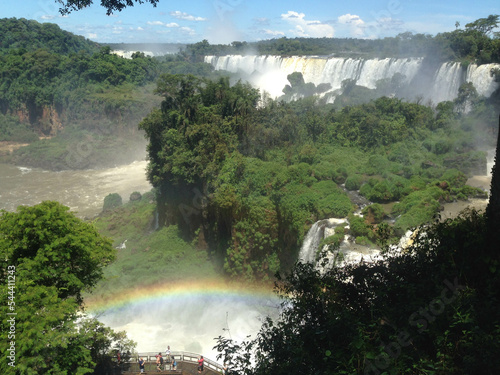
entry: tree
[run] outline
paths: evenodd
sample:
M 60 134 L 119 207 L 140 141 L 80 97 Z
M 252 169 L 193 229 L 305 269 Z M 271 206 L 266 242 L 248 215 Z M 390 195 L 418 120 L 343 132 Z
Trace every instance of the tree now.
M 283 301 L 280 318 L 276 320 L 266 319 L 257 337 L 240 344 L 220 337 L 217 346 L 221 358 L 248 374 L 285 374 L 296 373 L 319 374 L 420 374 L 425 373 L 448 374 L 496 374 L 500 369 L 498 354 L 500 346 L 498 287 L 500 279 L 500 271 L 492 266 L 490 254 L 497 249 L 485 247 L 485 216 L 469 210 L 456 219 L 437 223 L 414 235 L 414 242 L 402 253 L 389 251 L 384 260 L 332 268 L 320 271 L 311 264 L 296 264 L 294 270 L 283 279 L 277 278 L 276 291 Z
M 109 15 L 113 14 L 114 12 L 123 10 L 124 8 L 134 6 L 134 4 L 138 4 L 149 3 L 155 7 L 159 0 L 102 0 L 101 4 L 106 10 L 106 14 Z M 63 6 L 60 9 L 60 13 L 63 15 L 67 15 L 73 11 L 77 11 L 90 6 L 93 4 L 93 0 L 55 0 Z
M 0 294 L 0 310 L 2 315 L 12 320 L 2 319 L 2 339 L 0 345 L 2 360 L 0 367 L 2 373 L 9 373 L 14 365 L 17 374 L 83 374 L 91 372 L 96 362 L 93 358 L 91 349 L 82 344 L 86 339 L 90 348 L 93 344 L 80 331 L 76 322 L 83 308 L 83 292 L 91 289 L 102 277 L 102 269 L 114 259 L 115 253 L 110 240 L 101 236 L 93 225 L 79 219 L 64 206 L 57 202 L 46 201 L 32 207 L 19 206 L 16 212 L 1 212 L 0 221 L 0 256 L 2 260 L 0 279 L 2 287 Z
M 490 15 L 486 18 L 481 18 L 471 23 L 465 24 L 466 30 L 476 30 L 483 34 L 487 35 L 491 33 L 491 31 L 497 27 L 499 22 L 499 15 Z

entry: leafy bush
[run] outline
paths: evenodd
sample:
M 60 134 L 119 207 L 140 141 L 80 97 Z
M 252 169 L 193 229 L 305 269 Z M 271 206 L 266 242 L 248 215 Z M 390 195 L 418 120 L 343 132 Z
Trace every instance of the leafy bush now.
M 376 203 L 370 205 L 363 208 L 362 212 L 363 216 L 365 219 L 365 221 L 368 221 L 372 223 L 379 223 L 384 219 L 386 215 L 383 208 L 380 204 Z
M 103 211 L 108 211 L 118 207 L 122 205 L 122 200 L 121 196 L 117 193 L 112 193 L 110 194 L 109 194 L 105 197 L 103 207 Z
M 362 176 L 358 174 L 353 174 L 355 175 L 351 175 L 346 179 L 345 184 L 346 189 L 351 191 L 360 189 L 363 178 Z
M 349 223 L 350 231 L 349 231 L 352 236 L 357 237 L 364 236 L 370 238 L 375 238 L 373 230 L 372 232 L 372 227 L 365 222 L 364 218 L 359 216 L 354 215 L 350 214 L 352 215 L 349 215 Z
M 467 176 L 462 172 L 456 169 L 448 169 L 441 177 L 441 181 L 445 181 L 453 188 L 460 188 L 464 186 L 467 181 Z
M 140 192 L 134 191 L 136 192 L 131 193 L 129 200 L 132 202 L 141 200 L 142 198 L 142 196 Z

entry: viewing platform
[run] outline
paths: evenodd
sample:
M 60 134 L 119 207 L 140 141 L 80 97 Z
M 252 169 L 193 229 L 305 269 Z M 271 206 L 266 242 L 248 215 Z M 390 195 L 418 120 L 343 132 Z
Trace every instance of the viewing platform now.
M 161 352 L 164 360 L 161 371 L 157 371 L 156 356 L 159 352 L 140 352 L 134 355 L 127 361 L 122 361 L 121 364 L 116 366 L 116 370 L 113 375 L 124 374 L 140 374 L 139 363 L 138 364 L 139 358 L 143 358 L 145 362 L 144 373 L 148 374 L 191 375 L 198 375 L 198 358 L 202 355 L 195 353 L 189 352 L 171 351 L 170 357 L 172 358 L 172 363 L 167 363 L 165 353 Z M 222 374 L 223 370 L 223 366 L 212 360 L 207 358 L 204 355 L 204 369 L 202 374 Z M 176 371 L 172 369 L 172 364 L 174 357 L 177 363 Z

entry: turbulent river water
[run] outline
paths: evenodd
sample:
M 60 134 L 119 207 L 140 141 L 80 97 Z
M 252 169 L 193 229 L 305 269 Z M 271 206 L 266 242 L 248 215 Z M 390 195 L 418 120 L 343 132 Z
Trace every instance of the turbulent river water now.
M 152 188 L 146 178 L 145 170 L 147 161 L 137 161 L 130 164 L 113 168 L 54 172 L 40 169 L 15 166 L 8 164 L 0 164 L 0 209 L 14 211 L 18 205 L 33 205 L 45 200 L 56 200 L 67 206 L 80 217 L 92 217 L 101 212 L 105 196 L 111 193 L 118 193 L 126 203 L 131 193 L 135 191 L 143 193 L 148 191 Z

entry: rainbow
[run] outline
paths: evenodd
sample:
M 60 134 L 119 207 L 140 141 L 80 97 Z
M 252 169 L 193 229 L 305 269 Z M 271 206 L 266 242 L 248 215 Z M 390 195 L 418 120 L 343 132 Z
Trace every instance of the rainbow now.
M 277 298 L 272 290 L 272 286 L 268 284 L 245 284 L 225 281 L 220 279 L 207 279 L 203 280 L 166 281 L 158 284 L 137 287 L 132 290 L 121 290 L 113 295 L 98 295 L 90 294 L 85 299 L 85 307 L 86 311 L 93 313 L 106 310 L 112 310 L 125 308 L 134 305 L 143 305 L 148 304 L 154 301 L 173 301 L 184 300 L 192 298 L 208 297 L 222 297 L 234 301 L 243 301 L 267 299 L 273 299 Z
M 262 325 L 262 317 L 278 312 L 279 300 L 269 285 L 251 285 L 211 279 L 199 280 L 170 281 L 148 286 L 140 286 L 128 291 L 120 291 L 112 296 L 89 295 L 85 299 L 85 310 L 90 315 L 96 316 L 101 322 L 115 330 L 126 331 L 129 338 L 135 341 L 139 352 L 157 352 L 162 350 L 170 344 L 174 350 L 202 353 L 215 360 L 214 338 L 221 336 L 228 337 L 240 342 L 250 335 L 256 334 Z

